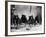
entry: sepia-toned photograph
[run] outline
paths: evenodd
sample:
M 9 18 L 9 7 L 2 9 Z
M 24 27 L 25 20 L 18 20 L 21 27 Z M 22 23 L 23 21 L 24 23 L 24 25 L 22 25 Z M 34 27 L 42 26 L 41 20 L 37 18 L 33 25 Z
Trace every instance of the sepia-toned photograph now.
M 35 3 L 28 3 L 16 2 L 8 2 L 8 35 L 13 35 L 26 34 L 31 34 L 44 33 L 44 4 L 41 4 L 37 3 L 39 4 Z

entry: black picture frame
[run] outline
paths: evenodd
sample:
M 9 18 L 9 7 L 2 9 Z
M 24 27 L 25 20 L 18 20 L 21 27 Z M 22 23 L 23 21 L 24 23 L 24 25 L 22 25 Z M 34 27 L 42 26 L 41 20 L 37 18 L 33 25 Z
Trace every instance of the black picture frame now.
M 19 36 L 30 35 L 40 35 L 45 34 L 45 3 L 39 2 L 31 2 L 19 1 L 5 1 L 5 36 Z M 14 35 L 8 35 L 8 2 L 16 2 L 27 3 L 31 3 L 40 4 L 44 4 L 44 33 L 40 33 L 32 34 L 26 34 Z

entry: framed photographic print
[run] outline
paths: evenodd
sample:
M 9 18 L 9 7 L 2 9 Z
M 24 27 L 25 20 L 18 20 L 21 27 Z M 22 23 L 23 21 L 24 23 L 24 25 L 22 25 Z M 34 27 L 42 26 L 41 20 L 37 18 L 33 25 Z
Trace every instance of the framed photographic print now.
M 16 35 L 14 36 L 19 35 L 34 35 L 41 34 L 45 34 L 45 3 L 35 2 L 31 2 L 17 1 L 6 1 L 5 4 L 5 33 L 6 37 L 8 35 Z

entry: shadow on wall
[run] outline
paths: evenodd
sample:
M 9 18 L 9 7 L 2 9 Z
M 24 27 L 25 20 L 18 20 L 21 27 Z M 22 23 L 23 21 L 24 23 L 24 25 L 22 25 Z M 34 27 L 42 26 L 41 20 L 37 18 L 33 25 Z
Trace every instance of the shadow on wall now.
M 16 37 L 14 36 L 4 36 L 7 37 Z

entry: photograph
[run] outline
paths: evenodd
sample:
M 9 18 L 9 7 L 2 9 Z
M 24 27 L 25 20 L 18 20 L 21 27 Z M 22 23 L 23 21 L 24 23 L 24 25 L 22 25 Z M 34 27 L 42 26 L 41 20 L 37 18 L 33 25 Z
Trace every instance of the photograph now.
M 37 34 L 44 33 L 44 3 L 40 4 L 42 3 L 33 3 L 29 2 L 31 3 L 27 2 L 8 2 L 7 9 L 8 7 L 8 26 L 7 24 L 8 28 L 7 31 L 8 29 L 8 35 L 20 35 L 23 34 L 21 35 L 26 34 Z
M 11 28 L 11 32 L 21 31 L 25 31 L 23 32 L 28 31 L 33 31 L 38 29 L 39 30 L 38 28 L 41 28 L 42 22 L 42 7 L 40 6 L 36 6 L 24 5 L 11 5 L 11 21 L 10 19 L 11 23 L 11 26 L 10 24 Z

